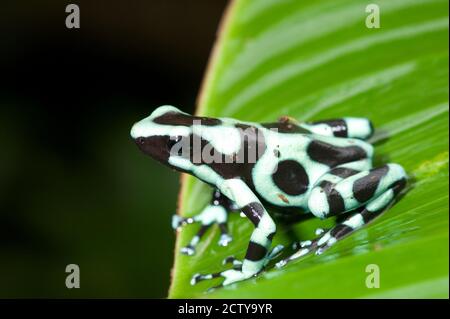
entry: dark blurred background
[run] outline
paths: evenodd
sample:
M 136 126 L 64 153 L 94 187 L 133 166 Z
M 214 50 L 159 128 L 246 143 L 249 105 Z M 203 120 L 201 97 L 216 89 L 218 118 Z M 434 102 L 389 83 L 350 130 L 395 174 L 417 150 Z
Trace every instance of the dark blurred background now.
M 167 1 L 161 0 L 119 1 L 103 0 L 53 1 L 47 0 L 35 1 L 16 0 L 0 2 L 0 272 L 0 297 L 166 297 L 173 258 L 174 234 L 170 227 L 171 216 L 175 211 L 179 183 L 177 174 L 162 167 L 140 153 L 129 138 L 130 126 L 161 104 L 172 104 L 192 113 L 219 21 L 226 4 L 224 0 Z M 66 265 L 74 263 L 80 266 L 81 288 L 68 290 L 65 285 Z M 65 8 L 70 2 L 79 5 L 81 14 L 81 29 L 67 29 Z

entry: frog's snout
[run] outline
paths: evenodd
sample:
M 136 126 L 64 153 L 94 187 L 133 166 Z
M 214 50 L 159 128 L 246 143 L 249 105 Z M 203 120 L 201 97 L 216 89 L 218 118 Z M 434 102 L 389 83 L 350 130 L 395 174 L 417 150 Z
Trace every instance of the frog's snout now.
M 139 138 L 134 139 L 136 144 L 139 146 L 139 145 L 143 145 L 145 143 L 145 139 L 142 137 L 137 137 Z
M 136 140 L 140 138 L 142 138 L 142 133 L 141 135 L 142 127 L 141 129 L 142 124 L 140 123 L 143 121 L 139 121 L 139 122 L 134 123 L 130 131 L 130 134 L 133 139 Z

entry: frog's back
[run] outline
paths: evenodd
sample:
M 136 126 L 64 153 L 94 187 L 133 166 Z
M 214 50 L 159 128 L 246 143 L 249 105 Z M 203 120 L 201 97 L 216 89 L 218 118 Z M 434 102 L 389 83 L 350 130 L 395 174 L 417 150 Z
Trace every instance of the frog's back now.
M 309 193 L 319 179 L 333 167 L 343 164 L 371 158 L 373 149 L 371 145 L 361 140 L 350 138 L 317 135 L 299 126 L 275 123 L 261 124 L 260 128 L 264 137 L 265 152 L 258 158 L 252 169 L 252 183 L 257 194 L 266 201 L 276 206 L 285 207 L 300 207 L 306 210 Z

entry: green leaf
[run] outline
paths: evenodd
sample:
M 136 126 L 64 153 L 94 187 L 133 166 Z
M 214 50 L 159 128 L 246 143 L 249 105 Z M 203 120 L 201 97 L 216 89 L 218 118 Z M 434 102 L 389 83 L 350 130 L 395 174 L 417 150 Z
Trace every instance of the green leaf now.
M 394 206 L 374 222 L 341 241 L 320 256 L 311 255 L 276 271 L 271 267 L 258 277 L 209 293 L 204 292 L 218 282 L 206 281 L 190 287 L 189 280 L 194 273 L 208 273 L 222 270 L 221 260 L 230 255 L 244 257 L 252 227 L 249 221 L 236 215 L 231 218 L 230 227 L 234 240 L 229 247 L 218 247 L 219 232 L 217 227 L 207 232 L 194 257 L 182 256 L 179 252 L 199 227 L 189 226 L 182 230 L 177 239 L 172 282 L 169 294 L 171 298 L 197 297 L 230 298 L 389 298 L 448 297 L 448 250 L 448 2 L 444 0 L 393 0 L 377 1 L 381 12 L 381 29 L 368 29 L 365 24 L 367 3 L 359 0 L 317 1 L 260 0 L 256 1 L 235 1 L 228 10 L 199 101 L 198 113 L 203 115 L 233 117 L 242 120 L 260 122 L 275 121 L 279 116 L 288 115 L 302 121 L 349 116 L 369 117 L 375 124 L 376 134 L 372 139 L 376 153 L 375 164 L 393 162 L 401 164 L 411 177 L 408 191 Z M 191 177 L 184 177 L 179 210 L 185 216 L 197 214 L 208 201 L 210 189 Z M 293 234 L 303 239 L 313 238 L 314 227 L 331 225 L 333 220 L 322 221 L 311 219 L 292 228 L 280 227 L 274 241 L 289 247 Z M 380 289 L 366 288 L 366 268 L 370 263 L 380 266 Z

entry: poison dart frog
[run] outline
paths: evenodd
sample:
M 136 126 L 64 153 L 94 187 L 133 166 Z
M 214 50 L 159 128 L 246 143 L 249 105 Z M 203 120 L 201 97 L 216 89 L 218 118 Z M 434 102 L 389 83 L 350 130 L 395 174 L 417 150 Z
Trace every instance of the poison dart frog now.
M 351 117 L 313 122 L 300 122 L 285 116 L 272 123 L 255 123 L 226 118 L 214 118 L 189 115 L 172 106 L 165 105 L 158 108 L 148 117 L 134 124 L 131 130 L 131 136 L 141 151 L 158 161 L 176 170 L 190 174 L 213 187 L 211 202 L 196 216 L 187 218 L 175 215 L 172 222 L 174 228 L 197 222 L 201 224 L 199 231 L 181 252 L 188 255 L 194 254 L 196 246 L 207 229 L 217 223 L 221 231 L 219 245 L 226 246 L 232 239 L 227 230 L 227 217 L 230 212 L 237 210 L 244 214 L 254 226 L 244 260 L 229 258 L 224 261 L 233 263 L 233 268 L 212 274 L 195 274 L 190 281 L 195 285 L 198 281 L 222 277 L 222 285 L 227 285 L 247 279 L 260 273 L 282 248 L 278 246 L 271 250 L 271 244 L 277 229 L 275 222 L 265 207 L 293 208 L 304 214 L 311 214 L 321 219 L 349 212 L 348 216 L 327 231 L 323 231 L 316 239 L 302 242 L 294 254 L 278 262 L 275 267 L 282 267 L 291 261 L 312 252 L 320 253 L 375 218 L 387 208 L 406 185 L 407 175 L 400 165 L 392 163 L 372 168 L 373 146 L 366 141 L 373 133 L 373 127 L 369 119 Z

